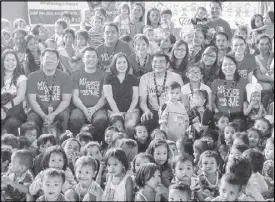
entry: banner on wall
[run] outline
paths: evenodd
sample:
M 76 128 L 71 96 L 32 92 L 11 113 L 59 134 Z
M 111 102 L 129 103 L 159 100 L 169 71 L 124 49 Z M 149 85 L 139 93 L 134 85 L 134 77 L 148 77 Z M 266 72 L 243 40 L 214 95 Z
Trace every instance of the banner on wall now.
M 64 11 L 68 11 L 72 16 L 72 20 L 71 24 L 74 25 L 79 25 L 81 18 L 80 19 L 81 14 L 81 10 L 85 8 L 89 8 L 87 2 L 57 2 L 53 1 L 49 2 L 45 1 L 39 1 L 35 2 L 28 2 L 28 13 L 29 21 L 30 25 L 38 24 L 42 24 L 50 26 L 53 26 L 55 22 L 59 19 L 61 15 Z

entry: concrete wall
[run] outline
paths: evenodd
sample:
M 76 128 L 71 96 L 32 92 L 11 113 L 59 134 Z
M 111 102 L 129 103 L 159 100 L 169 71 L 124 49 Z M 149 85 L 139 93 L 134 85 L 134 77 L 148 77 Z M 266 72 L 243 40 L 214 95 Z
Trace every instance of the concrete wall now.
M 3 18 L 8 19 L 12 24 L 15 19 L 20 18 L 24 19 L 27 23 L 27 25 L 29 21 L 28 18 L 27 2 L 21 1 L 14 1 L 8 2 L 10 1 L 1 1 L 1 18 Z

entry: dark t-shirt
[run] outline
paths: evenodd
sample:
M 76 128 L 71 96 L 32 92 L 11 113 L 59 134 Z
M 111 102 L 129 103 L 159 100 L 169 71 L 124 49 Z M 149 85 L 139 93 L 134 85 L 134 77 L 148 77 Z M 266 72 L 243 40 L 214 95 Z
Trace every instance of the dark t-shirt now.
M 209 20 L 207 24 L 210 28 L 214 28 L 216 31 L 224 31 L 228 36 L 230 41 L 232 37 L 233 36 L 232 31 L 228 22 L 220 18 L 214 20 L 210 19 Z M 222 27 L 222 30 L 221 29 Z
M 133 55 L 129 56 L 129 61 L 133 70 L 133 75 L 137 77 L 138 78 L 139 78 L 146 73 L 151 72 L 152 70 L 152 55 L 148 54 L 147 57 L 146 63 L 145 63 L 144 67 L 141 67 L 139 63 L 137 61 L 136 56 L 137 58 L 136 54 L 131 54 Z
M 225 80 L 223 79 L 216 79 L 212 84 L 212 88 L 211 86 L 212 91 L 216 99 L 212 101 L 215 102 L 216 106 L 220 112 L 227 114 L 228 114 L 230 110 L 230 113 L 242 113 L 243 108 L 243 104 L 246 99 L 246 92 L 245 87 L 247 83 L 244 79 L 240 78 L 240 80 L 231 88 L 233 81 L 226 81 L 227 87 L 224 86 Z
M 39 104 L 44 113 L 47 113 L 49 107 L 51 103 L 54 110 L 55 110 L 62 100 L 62 94 L 72 94 L 73 85 L 70 77 L 68 74 L 57 69 L 56 71 L 56 75 L 48 76 L 46 76 L 47 81 L 46 81 L 45 80 L 43 71 L 39 70 L 34 72 L 29 75 L 27 82 L 27 94 L 36 94 L 36 100 Z M 50 93 L 47 86 L 47 82 L 48 82 L 49 87 L 50 89 L 53 83 L 52 98 L 52 102 L 50 99 Z M 55 81 L 53 85 L 54 78 L 55 76 Z
M 247 54 L 246 54 L 243 59 L 242 61 L 237 61 L 238 65 L 238 72 L 241 78 L 242 78 L 248 81 L 248 75 L 250 72 L 254 72 L 256 69 L 256 64 L 255 57 L 253 55 Z
M 98 101 L 102 96 L 103 83 L 105 75 L 105 72 L 98 70 L 94 73 L 88 73 L 84 70 L 81 70 L 73 74 L 72 78 L 73 82 L 73 89 L 79 89 L 79 97 L 84 105 L 89 108 L 90 107 L 92 107 L 97 104 Z
M 129 44 L 121 40 L 118 40 L 117 45 L 116 43 L 115 47 L 106 47 L 105 43 L 101 45 L 96 48 L 96 50 L 99 56 L 99 61 L 100 65 L 105 72 L 109 72 L 109 66 L 113 57 L 116 53 L 122 52 L 126 54 L 129 57 L 133 52 Z
M 134 86 L 138 87 L 139 83 L 137 78 L 135 76 L 128 74 L 126 74 L 125 78 L 121 84 L 119 80 L 116 75 L 114 75 L 110 73 L 105 77 L 104 84 L 105 85 L 111 85 L 112 87 L 112 89 L 113 97 L 115 101 L 120 112 L 127 112 L 131 104 L 132 100 L 133 90 L 133 86 Z

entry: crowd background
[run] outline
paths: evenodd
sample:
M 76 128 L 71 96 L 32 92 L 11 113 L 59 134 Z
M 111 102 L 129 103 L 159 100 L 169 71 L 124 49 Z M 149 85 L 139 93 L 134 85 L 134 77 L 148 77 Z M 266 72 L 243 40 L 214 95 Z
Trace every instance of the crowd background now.
M 28 25 L 25 20 L 19 18 L 12 22 L 1 17 L 1 200 L 6 201 L 22 200 L 31 201 L 133 201 L 224 201 L 274 201 L 274 16 L 274 12 L 271 7 L 262 14 L 251 14 L 249 23 L 239 22 L 233 30 L 223 15 L 223 4 L 217 0 L 196 8 L 189 28 L 184 27 L 176 34 L 176 25 L 180 19 L 175 19 L 171 10 L 166 7 L 161 8 L 153 7 L 145 11 L 143 4 L 136 2 L 131 7 L 126 3 L 121 3 L 118 8 L 118 15 L 113 19 L 108 19 L 106 9 L 98 6 L 92 11 L 88 8 L 82 10 L 79 28 L 71 27 L 72 15 L 65 11 L 55 23 L 53 33 L 42 24 Z

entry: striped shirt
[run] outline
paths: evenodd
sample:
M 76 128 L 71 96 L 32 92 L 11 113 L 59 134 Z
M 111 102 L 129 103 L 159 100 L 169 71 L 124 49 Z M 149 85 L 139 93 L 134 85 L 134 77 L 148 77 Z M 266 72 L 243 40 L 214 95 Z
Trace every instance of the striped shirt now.
M 93 47 L 94 48 L 95 48 L 103 44 L 104 40 L 103 39 L 103 31 L 102 29 L 98 31 L 97 29 L 96 31 L 94 27 L 92 27 L 88 32 L 89 39 L 88 40 L 89 45 Z

